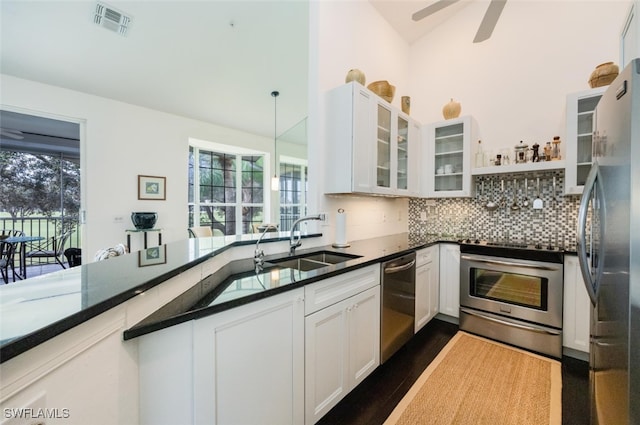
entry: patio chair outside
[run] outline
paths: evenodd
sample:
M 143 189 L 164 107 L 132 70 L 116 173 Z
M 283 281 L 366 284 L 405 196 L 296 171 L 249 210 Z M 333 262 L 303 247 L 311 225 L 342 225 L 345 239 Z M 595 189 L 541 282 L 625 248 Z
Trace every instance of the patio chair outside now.
M 65 259 L 64 254 L 64 247 L 72 232 L 71 230 L 67 230 L 60 235 L 60 237 L 53 237 L 45 243 L 37 245 L 30 251 L 26 252 L 26 258 L 53 258 L 61 267 L 66 269 L 64 262 Z
M 9 283 L 9 269 L 10 267 L 13 275 L 13 280 L 15 283 L 16 275 L 14 266 L 15 254 L 16 252 L 20 253 L 20 247 L 21 243 L 8 243 L 0 241 L 0 276 L 5 283 Z M 23 236 L 23 232 L 18 230 L 0 229 L 0 234 L 4 237 L 19 236 Z
M 190 238 L 209 237 L 213 236 L 214 235 L 211 227 L 209 226 L 195 226 L 197 227 L 192 227 L 188 228 L 189 236 Z

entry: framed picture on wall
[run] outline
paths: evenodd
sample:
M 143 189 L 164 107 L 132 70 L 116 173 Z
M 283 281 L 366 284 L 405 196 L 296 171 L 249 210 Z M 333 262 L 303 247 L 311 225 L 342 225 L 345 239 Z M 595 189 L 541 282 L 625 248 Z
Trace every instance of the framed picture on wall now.
M 138 200 L 166 200 L 166 177 L 138 175 Z
M 138 263 L 139 267 L 142 267 L 163 264 L 167 263 L 166 254 L 166 245 L 162 245 L 160 246 L 154 247 L 138 251 Z

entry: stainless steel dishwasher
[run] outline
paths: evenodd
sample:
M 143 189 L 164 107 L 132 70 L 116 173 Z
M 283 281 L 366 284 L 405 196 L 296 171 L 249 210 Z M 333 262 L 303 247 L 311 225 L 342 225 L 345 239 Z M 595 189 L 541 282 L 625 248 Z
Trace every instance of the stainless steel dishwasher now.
M 382 263 L 381 272 L 382 297 L 381 310 L 381 364 L 389 358 L 413 336 L 414 332 L 415 308 L 415 275 L 416 253 L 412 252 L 395 258 Z

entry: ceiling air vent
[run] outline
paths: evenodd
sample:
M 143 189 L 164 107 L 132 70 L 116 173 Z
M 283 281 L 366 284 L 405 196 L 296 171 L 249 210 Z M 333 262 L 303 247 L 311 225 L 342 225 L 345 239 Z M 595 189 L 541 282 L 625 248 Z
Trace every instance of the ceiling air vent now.
M 103 3 L 97 3 L 94 18 L 94 23 L 119 34 L 125 37 L 128 27 L 131 22 L 131 17 L 127 16 L 123 13 Z

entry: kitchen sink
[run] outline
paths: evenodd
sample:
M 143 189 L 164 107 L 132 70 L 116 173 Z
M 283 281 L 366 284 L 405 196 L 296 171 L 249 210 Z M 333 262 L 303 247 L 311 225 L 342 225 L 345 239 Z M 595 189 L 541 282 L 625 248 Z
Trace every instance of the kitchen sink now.
M 357 255 L 328 251 L 318 251 L 310 253 L 299 255 L 292 257 L 285 257 L 278 259 L 268 260 L 267 263 L 274 264 L 284 268 L 289 268 L 304 271 L 309 271 L 330 265 L 343 263 L 349 260 L 361 257 L 362 256 Z

